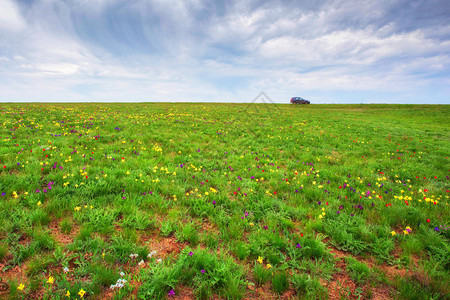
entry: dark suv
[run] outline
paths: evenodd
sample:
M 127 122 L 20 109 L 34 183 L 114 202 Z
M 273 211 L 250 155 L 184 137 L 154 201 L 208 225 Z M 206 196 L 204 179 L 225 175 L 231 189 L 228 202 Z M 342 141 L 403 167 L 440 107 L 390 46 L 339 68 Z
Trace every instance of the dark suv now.
M 293 97 L 292 99 L 291 97 L 290 103 L 295 104 L 310 104 L 310 101 L 302 98 L 300 97 Z

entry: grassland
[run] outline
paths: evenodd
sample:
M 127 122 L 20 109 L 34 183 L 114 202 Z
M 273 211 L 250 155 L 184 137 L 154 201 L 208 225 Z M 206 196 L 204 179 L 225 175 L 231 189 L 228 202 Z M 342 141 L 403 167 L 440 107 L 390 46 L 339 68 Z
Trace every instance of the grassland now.
M 261 299 L 277 298 L 358 299 L 444 299 L 449 297 L 450 267 L 449 198 L 450 106 L 424 105 L 312 105 L 306 106 L 247 104 L 0 104 L 0 298 L 95 299 L 186 299 L 190 298 Z

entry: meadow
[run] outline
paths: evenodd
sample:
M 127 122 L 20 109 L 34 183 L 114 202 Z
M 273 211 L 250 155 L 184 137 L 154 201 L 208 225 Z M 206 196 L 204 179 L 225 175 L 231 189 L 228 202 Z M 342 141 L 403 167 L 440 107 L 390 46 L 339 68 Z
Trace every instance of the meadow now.
M 0 298 L 25 299 L 409 299 L 449 299 L 450 265 L 449 199 L 450 179 L 450 105 L 313 105 L 172 103 L 10 104 L 2 103 L 0 111 Z

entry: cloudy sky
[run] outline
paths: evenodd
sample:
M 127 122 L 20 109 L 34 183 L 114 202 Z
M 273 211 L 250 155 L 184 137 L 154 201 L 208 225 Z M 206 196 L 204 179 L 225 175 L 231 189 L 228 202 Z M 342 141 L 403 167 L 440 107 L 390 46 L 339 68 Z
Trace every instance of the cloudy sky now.
M 275 102 L 288 102 L 291 97 L 300 96 L 317 103 L 450 103 L 450 0 L 358 0 L 276 1 L 146 0 L 0 0 L 0 101 L 168 101 L 251 102 L 262 90 Z

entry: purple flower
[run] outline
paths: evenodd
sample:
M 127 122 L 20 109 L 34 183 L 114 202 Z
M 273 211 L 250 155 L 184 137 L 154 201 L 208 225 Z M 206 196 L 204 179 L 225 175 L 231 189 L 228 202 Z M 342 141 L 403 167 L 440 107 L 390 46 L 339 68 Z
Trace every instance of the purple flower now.
M 215 205 L 216 203 L 215 199 L 214 201 L 213 199 L 212 204 Z
M 435 227 L 434 230 L 438 232 L 439 232 L 439 227 Z
M 296 248 L 302 249 L 301 248 L 303 247 L 298 243 L 297 242 Z
M 202 275 L 203 274 L 206 272 L 203 268 L 201 271 Z
M 190 251 L 188 255 L 190 256 L 194 255 L 193 254 L 192 250 L 191 253 Z
M 172 289 L 168 292 L 168 296 L 175 296 L 175 293 L 173 289 Z

